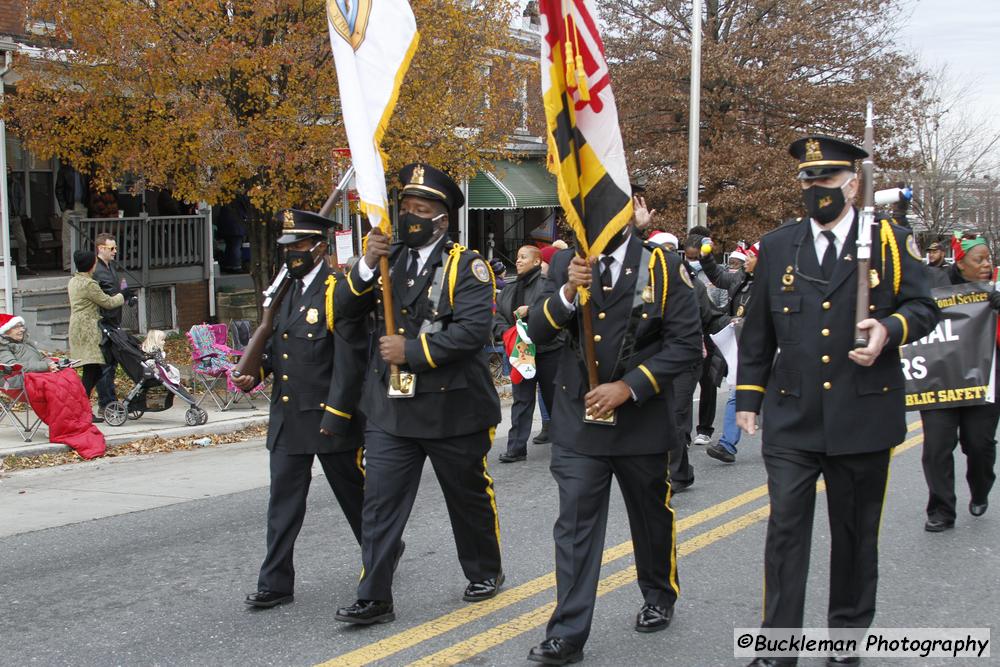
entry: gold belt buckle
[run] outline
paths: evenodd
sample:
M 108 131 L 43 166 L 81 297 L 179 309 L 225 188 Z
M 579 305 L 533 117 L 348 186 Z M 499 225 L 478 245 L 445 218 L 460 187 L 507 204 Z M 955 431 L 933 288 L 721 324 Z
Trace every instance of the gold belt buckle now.
M 606 426 L 615 426 L 617 421 L 617 410 L 613 410 L 610 414 L 600 415 L 601 416 L 594 415 L 590 412 L 585 410 L 583 421 L 586 423 L 590 424 Z
M 387 397 L 395 399 L 407 398 L 411 398 L 415 396 L 415 388 L 417 377 L 414 373 L 400 370 L 398 374 L 398 386 L 394 386 L 395 384 L 391 376 L 389 386 L 387 392 Z

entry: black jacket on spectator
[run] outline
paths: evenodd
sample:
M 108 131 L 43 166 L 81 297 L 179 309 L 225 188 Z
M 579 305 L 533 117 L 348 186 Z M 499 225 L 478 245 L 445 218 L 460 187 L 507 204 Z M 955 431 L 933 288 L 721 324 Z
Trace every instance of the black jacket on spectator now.
M 128 289 L 122 290 L 120 286 L 120 278 L 114 266 L 98 258 L 96 267 L 94 271 L 94 278 L 99 284 L 104 293 L 111 296 L 121 293 L 127 302 L 132 296 L 132 290 Z M 101 309 L 101 321 L 109 326 L 120 327 L 122 318 L 122 306 L 111 309 Z
M 545 279 L 541 274 L 539 267 L 522 276 L 518 276 L 517 280 L 509 283 L 501 290 L 497 298 L 497 306 L 495 334 L 498 339 L 502 335 L 503 331 L 514 325 L 516 320 L 513 312 L 522 305 L 529 305 L 529 311 L 524 320 L 529 323 L 533 316 L 543 317 L 544 313 L 533 313 L 530 306 L 535 303 L 543 288 Z M 540 354 L 559 349 L 565 342 L 565 332 L 561 332 L 555 338 L 543 344 L 536 344 L 536 353 Z

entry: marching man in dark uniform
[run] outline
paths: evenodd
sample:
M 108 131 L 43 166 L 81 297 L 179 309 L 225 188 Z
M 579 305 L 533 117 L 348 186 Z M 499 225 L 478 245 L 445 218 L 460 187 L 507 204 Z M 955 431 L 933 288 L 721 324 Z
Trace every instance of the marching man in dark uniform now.
M 637 632 L 654 632 L 668 627 L 679 592 L 667 453 L 676 446 L 671 387 L 673 378 L 701 360 L 701 332 L 698 307 L 689 276 L 677 255 L 644 243 L 626 227 L 592 266 L 568 250 L 554 256 L 544 291 L 530 308 L 536 314 L 529 322 L 529 336 L 540 346 L 566 330 L 571 344 L 562 347 L 550 425 L 553 446 L 550 469 L 559 487 L 560 508 L 554 531 L 556 547 L 557 606 L 547 626 L 546 639 L 530 651 L 528 660 L 557 665 L 579 661 L 591 628 L 607 522 L 611 479 L 615 476 L 624 497 L 633 539 L 638 582 L 644 601 L 634 624 Z M 599 386 L 589 391 L 587 371 L 580 357 L 583 329 L 576 301 L 579 288 L 591 288 L 593 327 Z M 614 425 L 585 423 L 587 413 L 615 416 Z
M 307 211 L 287 210 L 280 213 L 284 231 L 277 242 L 285 248 L 285 264 L 293 281 L 276 313 L 274 330 L 267 344 L 260 378 L 247 374 L 232 377 L 235 384 L 246 392 L 270 373 L 274 376 L 266 447 L 270 452 L 271 484 L 267 518 L 267 553 L 260 570 L 257 591 L 246 597 L 246 604 L 267 609 L 293 600 L 294 579 L 293 548 L 305 516 L 314 456 L 318 456 L 327 479 L 359 543 L 361 539 L 361 519 L 364 485 L 362 462 L 362 440 L 364 420 L 355 410 L 359 392 L 350 393 L 350 387 L 360 384 L 364 371 L 364 355 L 344 341 L 335 342 L 333 300 L 338 277 L 327 265 L 325 233 L 332 221 Z M 334 387 L 334 376 L 345 381 Z M 349 331 L 349 322 L 340 326 Z
M 870 280 L 870 317 L 857 325 L 870 334 L 867 347 L 854 349 L 857 276 L 856 247 L 860 215 L 852 205 L 859 190 L 853 164 L 868 153 L 842 140 L 814 135 L 794 142 L 789 150 L 799 163 L 799 177 L 808 217 L 783 225 L 762 238 L 749 309 L 740 341 L 736 397 L 737 423 L 751 436 L 756 431 L 758 413 L 764 412 L 762 452 L 767 471 L 771 511 L 766 535 L 764 628 L 798 628 L 802 625 L 817 480 L 822 473 L 827 489 L 832 546 L 828 620 L 829 628 L 867 629 L 875 613 L 879 525 L 887 480 L 891 448 L 901 443 L 906 433 L 904 389 L 898 346 L 926 335 L 939 317 L 910 231 L 887 222 L 873 226 Z M 795 660 L 760 658 L 753 665 L 795 664 Z M 831 657 L 828 664 L 857 664 L 859 657 Z
M 400 244 L 390 245 L 387 237 L 376 228 L 368 237 L 366 254 L 337 289 L 338 312 L 371 316 L 374 343 L 363 392 L 362 409 L 368 417 L 366 436 L 366 485 L 362 547 L 363 567 L 356 603 L 338 610 L 336 620 L 363 625 L 394 620 L 392 588 L 393 566 L 418 487 L 425 459 L 429 457 L 443 491 L 454 533 L 458 557 L 469 583 L 462 598 L 473 603 L 495 596 L 503 582 L 497 509 L 492 480 L 487 471 L 486 459 L 500 415 L 499 400 L 489 372 L 484 346 L 490 342 L 493 319 L 494 281 L 492 271 L 482 258 L 447 239 L 448 222 L 465 202 L 460 188 L 448 175 L 428 165 L 412 164 L 400 171 L 402 189 L 398 225 Z M 383 310 L 379 258 L 389 257 L 396 331 L 387 331 Z

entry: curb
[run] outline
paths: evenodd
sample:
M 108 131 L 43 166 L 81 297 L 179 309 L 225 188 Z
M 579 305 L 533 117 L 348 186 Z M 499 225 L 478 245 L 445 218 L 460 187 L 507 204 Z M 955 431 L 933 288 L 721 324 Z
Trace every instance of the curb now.
M 185 426 L 169 428 L 143 434 L 106 435 L 105 438 L 108 448 L 123 446 L 140 439 L 153 436 L 168 438 L 209 434 L 222 434 L 234 432 L 253 425 L 267 423 L 269 419 L 267 414 L 241 419 L 189 427 Z M 48 443 L 28 444 L 11 450 L 7 450 L 0 454 L 0 458 L 8 456 L 33 457 L 42 455 L 67 453 L 73 451 L 69 446 L 63 444 L 47 442 Z

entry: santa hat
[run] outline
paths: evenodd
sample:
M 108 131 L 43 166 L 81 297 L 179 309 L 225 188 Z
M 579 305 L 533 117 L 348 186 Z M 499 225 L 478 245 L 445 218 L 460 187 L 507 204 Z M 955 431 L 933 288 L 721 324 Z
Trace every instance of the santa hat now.
M 662 245 L 671 244 L 676 248 L 679 244 L 677 237 L 670 233 L 661 231 L 653 234 L 647 239 L 649 243 L 662 246 Z
M 24 319 L 19 316 L 14 316 L 0 312 L 0 335 L 5 334 L 11 329 L 20 324 L 24 324 Z
M 746 250 L 746 255 L 749 257 L 757 257 L 759 253 L 760 242 L 756 242 Z
M 742 244 L 738 244 L 734 251 L 729 255 L 728 259 L 731 260 L 735 259 L 741 261 L 745 262 L 747 258 L 746 249 Z
M 546 246 L 540 250 L 541 260 L 547 264 L 551 264 L 553 256 L 557 253 L 559 249 L 554 246 Z

